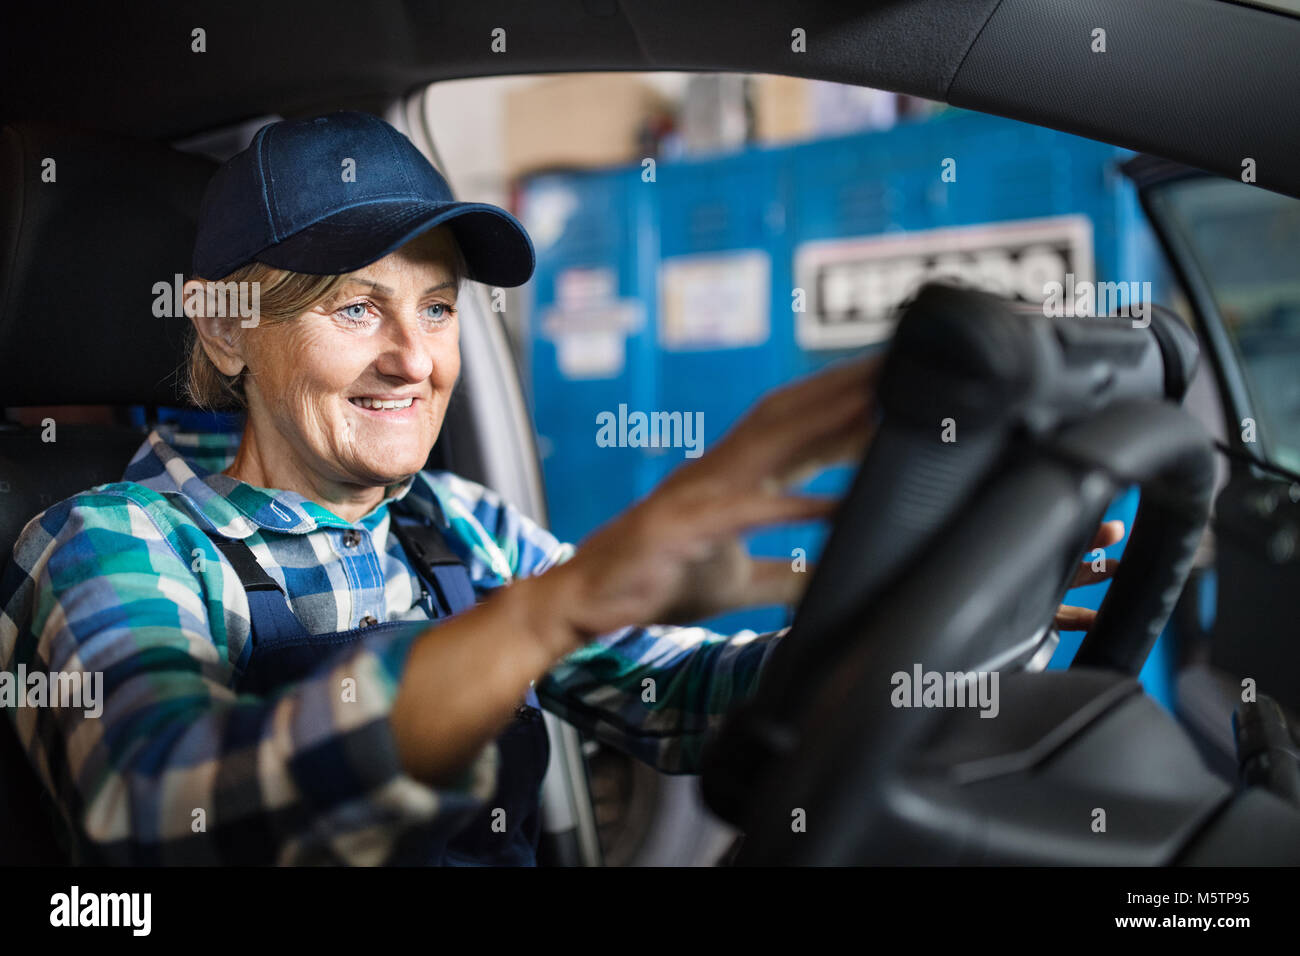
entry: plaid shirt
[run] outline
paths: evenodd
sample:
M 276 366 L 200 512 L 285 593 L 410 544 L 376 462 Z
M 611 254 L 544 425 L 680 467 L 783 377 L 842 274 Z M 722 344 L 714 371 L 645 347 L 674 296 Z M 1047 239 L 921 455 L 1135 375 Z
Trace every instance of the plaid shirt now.
M 489 743 L 460 779 L 434 789 L 403 773 L 388 720 L 408 651 L 427 621 L 418 579 L 389 527 L 388 501 L 401 500 L 420 515 L 441 516 L 448 543 L 465 562 L 476 592 L 486 592 L 565 561 L 574 551 L 480 485 L 442 471 L 426 471 L 386 490 L 385 502 L 353 524 L 295 493 L 263 490 L 218 473 L 233 457 L 238 435 L 188 434 L 163 426 L 151 433 L 120 482 L 103 485 L 54 505 L 27 525 L 0 582 L 0 667 L 10 672 L 103 672 L 102 714 L 94 718 L 78 708 L 8 706 L 23 745 L 90 858 L 116 863 L 382 863 L 420 833 L 453 832 L 484 806 L 495 786 L 498 751 Z M 780 633 L 722 636 L 701 628 L 650 627 L 615 631 L 559 661 L 535 686 L 542 706 L 598 738 L 667 772 L 693 772 L 706 738 L 732 703 L 750 692 Z M 291 596 L 292 609 L 313 635 L 349 629 L 374 621 L 412 621 L 412 628 L 376 635 L 284 691 L 265 698 L 234 693 L 235 670 L 251 651 L 249 605 L 237 575 L 202 529 L 245 540 L 267 573 Z M 340 694 L 345 677 L 354 679 L 354 693 Z M 653 702 L 643 680 L 654 679 Z

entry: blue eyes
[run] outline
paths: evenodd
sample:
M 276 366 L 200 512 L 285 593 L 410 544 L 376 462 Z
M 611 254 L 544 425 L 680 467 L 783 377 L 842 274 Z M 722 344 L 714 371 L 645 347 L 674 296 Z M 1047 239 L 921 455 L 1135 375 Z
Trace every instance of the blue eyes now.
M 344 306 L 334 313 L 349 325 L 360 326 L 368 323 L 370 317 L 371 303 L 363 300 Z M 421 313 L 437 325 L 445 324 L 456 312 L 455 307 L 442 303 L 433 303 L 426 307 Z

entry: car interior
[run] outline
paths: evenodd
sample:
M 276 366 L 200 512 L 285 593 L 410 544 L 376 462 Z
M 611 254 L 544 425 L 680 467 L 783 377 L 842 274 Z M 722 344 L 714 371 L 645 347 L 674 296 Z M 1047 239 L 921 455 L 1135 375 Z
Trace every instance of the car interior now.
M 1300 507 L 1277 473 L 1236 460 L 1227 490 L 1215 484 L 1224 446 L 1183 405 L 1198 368 L 1203 366 L 1231 423 L 1248 401 L 1212 325 L 1188 326 L 1158 306 L 1147 329 L 1116 319 L 1046 319 L 970 289 L 930 284 L 906 305 L 887 356 L 880 430 L 833 522 L 830 540 L 771 674 L 717 736 L 702 783 L 709 808 L 743 832 L 735 864 L 1295 865 L 1300 862 L 1297 653 L 1259 635 L 1295 631 L 1293 608 L 1278 596 L 1296 583 L 1296 565 L 1260 556 L 1250 526 Z M 187 274 L 200 197 L 221 153 L 237 150 L 260 118 L 356 107 L 393 117 L 429 82 L 474 76 L 598 70 L 754 71 L 824 79 L 902 92 L 1097 138 L 1153 157 L 1129 172 L 1149 186 L 1190 175 L 1239 179 L 1248 156 L 1264 189 L 1300 198 L 1300 124 L 1279 120 L 1276 104 L 1300 102 L 1300 18 L 1269 6 L 1216 0 L 1010 0 L 764 3 L 742 22 L 731 4 L 702 0 L 678 10 L 640 0 L 594 0 L 566 5 L 345 4 L 266 4 L 252 16 L 226 7 L 202 11 L 207 51 L 191 52 L 194 13 L 184 5 L 145 14 L 126 4 L 102 4 L 70 27 L 25 7 L 9 14 L 0 120 L 0 352 L 9 359 L 0 383 L 0 546 L 7 556 L 24 524 L 52 503 L 119 476 L 154 420 L 182 408 L 183 323 L 150 310 L 159 278 Z M 465 378 L 429 464 L 496 487 L 544 521 L 535 447 L 507 348 L 467 344 Z M 1229 547 L 1205 688 L 1202 728 L 1153 704 L 1135 678 L 1166 621 L 1195 603 L 1197 543 L 1211 523 Z M 1056 639 L 1051 616 L 1109 500 L 1133 483 L 1144 495 L 1132 539 L 1094 629 L 1068 671 L 1044 672 Z M 50 809 L 9 721 L 0 721 L 0 864 L 66 863 L 51 826 Z M 594 862 L 578 738 L 551 718 L 551 737 L 567 734 L 548 781 L 548 863 Z M 984 722 L 976 710 L 891 706 L 890 678 L 920 662 L 939 672 L 1001 672 L 1003 720 Z M 343 44 L 385 53 L 321 71 L 315 51 Z M 1231 677 L 1260 674 L 1259 700 L 1241 703 Z M 792 810 L 832 822 L 793 840 Z M 959 441 L 942 444 L 931 423 L 953 416 Z M 503 338 L 498 320 L 480 304 L 481 336 Z M 1104 23 L 1111 52 L 1093 54 L 1087 38 Z M 57 442 L 44 438 L 46 414 L 58 408 Z M 504 24 L 508 52 L 493 53 L 489 37 Z M 806 52 L 791 51 L 791 30 L 806 31 Z M 41 172 L 57 156 L 57 189 Z M 37 59 L 60 49 L 56 73 Z M 1187 97 L 1188 71 L 1206 80 Z M 184 84 L 157 82 L 170 69 Z
M 1149 329 L 1137 330 L 1125 319 L 1046 318 L 1020 314 L 984 293 L 930 284 L 920 290 L 901 317 L 881 376 L 882 425 L 835 520 L 833 536 L 763 687 L 733 714 L 702 777 L 710 805 L 747 834 L 737 863 L 827 865 L 876 863 L 1168 865 L 1295 864 L 1300 858 L 1300 765 L 1279 760 L 1268 777 L 1237 792 L 1208 770 L 1176 722 L 1144 695 L 1134 679 L 1174 608 L 1208 517 L 1214 485 L 1213 449 L 1203 427 L 1179 407 L 1199 359 L 1193 333 L 1170 313 L 1154 309 Z M 1117 491 L 1131 482 L 1145 492 L 1125 556 L 1093 626 L 1067 671 L 1040 673 L 1052 649 L 1051 620 L 1092 530 Z M 905 708 L 883 690 L 892 675 L 908 673 L 916 660 L 943 674 L 1001 673 L 1000 720 L 985 725 L 970 708 Z M 1254 739 L 1287 750 L 1286 725 L 1275 703 L 1244 704 L 1237 714 L 1243 762 L 1251 760 Z M 931 425 L 946 415 L 964 424 L 967 436 L 947 444 Z M 791 830 L 790 807 L 825 820 L 814 835 Z M 1084 825 L 1098 811 L 1109 821 L 1103 832 Z

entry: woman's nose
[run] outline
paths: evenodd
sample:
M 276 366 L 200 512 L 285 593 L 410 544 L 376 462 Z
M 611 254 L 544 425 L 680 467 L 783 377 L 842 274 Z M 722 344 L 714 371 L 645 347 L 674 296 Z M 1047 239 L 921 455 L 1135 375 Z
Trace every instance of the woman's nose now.
M 430 377 L 433 369 L 433 358 L 427 336 L 421 332 L 417 322 L 392 321 L 388 325 L 384 347 L 376 364 L 380 373 L 413 382 L 421 381 Z

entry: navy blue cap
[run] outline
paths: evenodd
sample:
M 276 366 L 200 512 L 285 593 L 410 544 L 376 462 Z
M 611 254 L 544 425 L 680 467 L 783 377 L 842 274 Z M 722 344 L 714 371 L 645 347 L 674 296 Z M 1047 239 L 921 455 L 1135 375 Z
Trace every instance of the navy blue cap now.
M 346 111 L 311 119 L 275 122 L 258 130 L 249 146 L 226 162 L 212 177 L 202 203 L 191 269 L 194 277 L 216 280 L 253 261 L 295 272 L 317 275 L 347 274 L 382 258 L 423 232 L 444 223 L 451 229 L 465 257 L 470 278 L 493 286 L 518 286 L 529 280 L 536 262 L 532 243 L 522 225 L 509 212 L 491 204 L 455 201 L 445 180 L 407 138 L 383 120 L 367 113 Z

